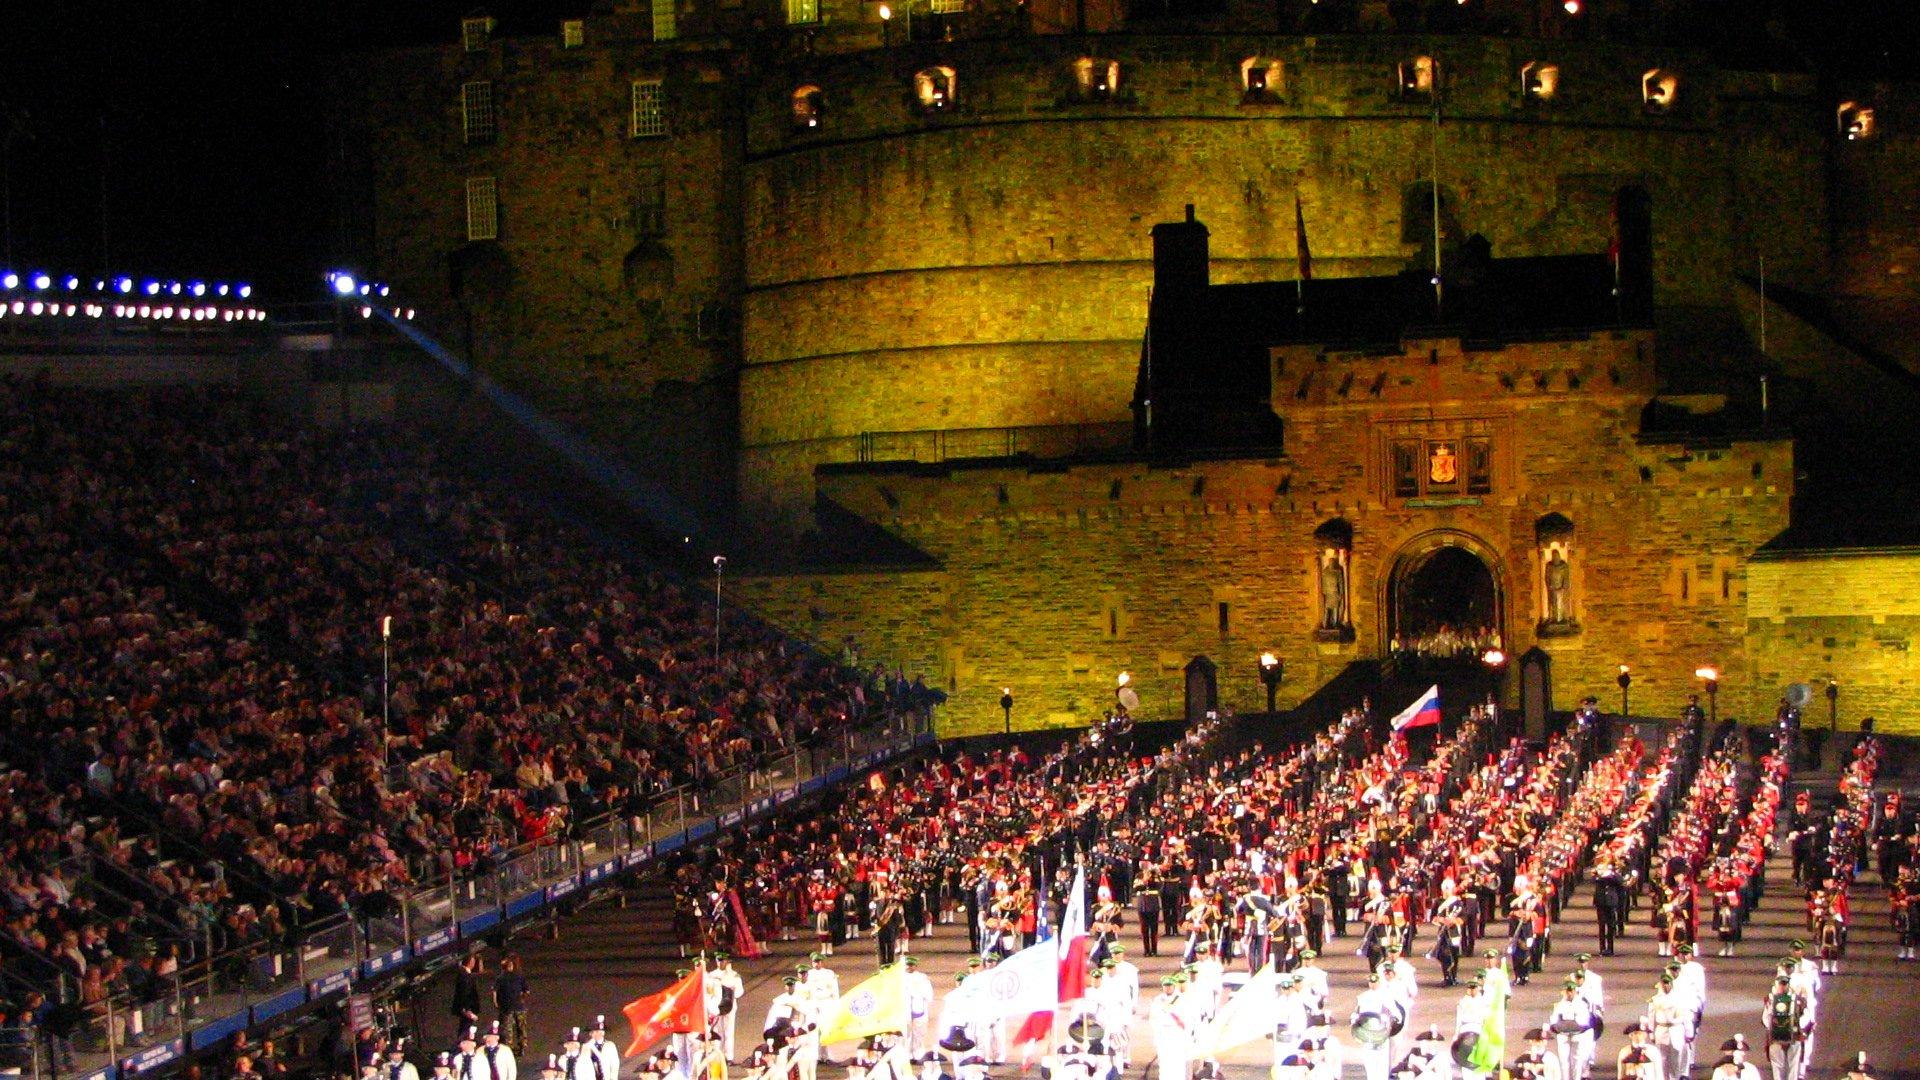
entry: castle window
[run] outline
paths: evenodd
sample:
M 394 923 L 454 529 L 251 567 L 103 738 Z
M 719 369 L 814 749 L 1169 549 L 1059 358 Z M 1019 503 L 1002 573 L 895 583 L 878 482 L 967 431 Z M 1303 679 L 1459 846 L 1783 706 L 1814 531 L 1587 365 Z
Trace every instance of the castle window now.
M 1253 56 L 1242 61 L 1241 68 L 1243 102 L 1258 103 L 1277 101 L 1284 93 L 1284 66 L 1281 61 L 1267 57 Z
M 563 20 L 561 28 L 562 48 L 567 49 L 578 49 L 584 45 L 584 19 Z
M 1082 100 L 1098 102 L 1114 100 L 1120 91 L 1120 65 L 1116 60 L 1088 57 L 1082 57 L 1073 62 L 1075 86 Z
M 1560 75 L 1558 65 L 1534 61 L 1526 63 L 1521 69 L 1521 95 L 1524 100 L 1543 102 L 1552 100 L 1557 92 Z
M 661 137 L 667 135 L 667 125 L 663 82 L 659 79 L 635 80 L 631 85 L 631 110 L 630 133 L 633 138 Z
M 1477 495 L 1489 494 L 1492 490 L 1492 456 L 1490 439 L 1483 437 L 1472 437 L 1464 440 L 1466 481 L 1468 494 Z
M 1837 111 L 1837 124 L 1839 132 L 1844 139 L 1851 141 L 1861 140 L 1872 137 L 1876 131 L 1874 110 L 1852 101 L 1841 103 Z
M 1646 112 L 1657 115 L 1670 111 L 1676 102 L 1680 83 L 1677 75 L 1662 69 L 1651 69 L 1643 75 L 1642 82 L 1643 104 Z
M 1218 601 L 1217 606 L 1218 634 L 1224 638 L 1230 636 L 1231 618 L 1230 603 L 1226 601 Z
M 1394 496 L 1398 498 L 1414 498 L 1420 494 L 1418 463 L 1420 444 L 1417 440 L 1398 440 L 1392 444 L 1392 479 Z
M 674 40 L 678 37 L 676 0 L 651 0 L 650 14 L 653 40 L 658 41 Z
M 785 11 L 787 25 L 812 25 L 818 23 L 820 19 L 818 0 L 785 0 Z
M 956 101 L 957 89 L 956 73 L 953 68 L 942 65 L 921 70 L 914 76 L 914 87 L 915 99 L 922 112 L 929 113 L 950 109 Z
M 1437 60 L 1429 56 L 1417 56 L 1398 65 L 1397 74 L 1397 87 L 1399 96 L 1402 100 L 1413 101 L 1431 100 L 1438 90 L 1440 79 L 1440 70 Z
M 475 81 L 462 84 L 462 122 L 464 139 L 467 144 L 489 143 L 495 138 L 497 129 L 493 98 L 493 83 L 486 81 Z
M 663 170 L 658 164 L 648 163 L 637 169 L 633 207 L 633 226 L 636 239 L 658 240 L 666 235 L 666 188 Z
M 496 178 L 489 176 L 468 178 L 466 182 L 466 231 L 468 241 L 484 241 L 498 239 L 498 207 Z
M 478 16 L 463 19 L 461 25 L 462 43 L 466 52 L 476 52 L 484 50 L 490 42 L 495 23 L 491 17 Z
M 794 125 L 798 130 L 810 130 L 819 128 L 824 115 L 823 94 L 819 86 L 807 85 L 795 90 L 792 95 L 791 103 Z

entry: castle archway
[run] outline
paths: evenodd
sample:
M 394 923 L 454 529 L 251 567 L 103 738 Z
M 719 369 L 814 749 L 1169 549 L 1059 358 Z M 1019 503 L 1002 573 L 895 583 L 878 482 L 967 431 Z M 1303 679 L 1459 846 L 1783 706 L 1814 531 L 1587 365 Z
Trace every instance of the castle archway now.
M 1505 588 L 1499 559 L 1488 546 L 1466 533 L 1437 531 L 1415 538 L 1397 554 L 1389 574 L 1382 609 L 1386 614 L 1385 653 L 1429 661 L 1475 664 L 1486 649 L 1505 644 Z

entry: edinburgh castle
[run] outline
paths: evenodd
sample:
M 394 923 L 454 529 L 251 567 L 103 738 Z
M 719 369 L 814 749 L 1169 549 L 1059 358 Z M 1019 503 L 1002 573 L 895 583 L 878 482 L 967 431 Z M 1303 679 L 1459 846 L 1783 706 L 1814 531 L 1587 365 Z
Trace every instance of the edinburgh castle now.
M 1669 712 L 1715 668 L 1721 714 L 1764 722 L 1787 687 L 1837 694 L 1841 724 L 1920 725 L 1920 534 L 1911 514 L 1920 383 L 1920 100 L 1908 89 L 1815 77 L 1757 26 L 1738 50 L 1702 44 L 1703 5 L 1686 1 L 1145 3 L 988 0 L 616 0 L 554 27 L 515 27 L 477 13 L 439 46 L 369 55 L 341 74 L 340 178 L 371 270 L 419 300 L 423 325 L 485 370 L 732 528 L 742 601 L 819 642 L 941 677 L 948 732 L 1086 724 L 1114 702 L 1119 672 L 1151 713 L 1265 708 L 1259 656 L 1273 656 L 1278 704 L 1299 703 L 1355 664 L 1501 652 L 1516 707 L 1564 709 L 1631 672 L 1636 711 Z

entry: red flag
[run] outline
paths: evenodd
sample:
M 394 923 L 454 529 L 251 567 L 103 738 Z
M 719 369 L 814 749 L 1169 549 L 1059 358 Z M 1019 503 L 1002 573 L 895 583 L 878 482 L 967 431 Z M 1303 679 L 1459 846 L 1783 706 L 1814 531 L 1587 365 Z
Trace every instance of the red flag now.
M 1297 189 L 1295 194 L 1296 212 L 1296 236 L 1298 280 L 1311 280 L 1311 259 L 1302 203 Z
M 634 1056 L 667 1034 L 703 1032 L 706 1026 L 704 983 L 703 972 L 696 970 L 659 993 L 639 998 L 623 1007 L 622 1011 L 630 1023 L 634 1035 L 623 1056 Z
M 1085 907 L 1085 879 L 1084 866 L 1076 869 L 1058 943 L 1059 950 L 1058 1001 L 1063 1003 L 1077 1000 L 1084 996 L 1087 971 L 1087 958 L 1090 948 Z

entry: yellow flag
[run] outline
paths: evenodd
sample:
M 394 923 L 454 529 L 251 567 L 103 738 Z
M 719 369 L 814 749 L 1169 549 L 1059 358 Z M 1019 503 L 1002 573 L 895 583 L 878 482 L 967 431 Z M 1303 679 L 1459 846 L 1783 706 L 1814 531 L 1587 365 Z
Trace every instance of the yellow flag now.
M 1279 1000 L 1281 974 L 1271 961 L 1232 995 L 1210 1024 L 1203 1028 L 1195 1040 L 1195 1048 L 1201 1058 L 1211 1058 L 1229 1050 L 1273 1033 L 1274 1022 L 1270 1014 L 1272 1006 Z
M 910 1017 L 905 981 L 904 963 L 895 963 L 882 969 L 841 996 L 831 1019 L 823 1028 L 822 1045 L 887 1032 L 904 1032 L 908 1028 Z

